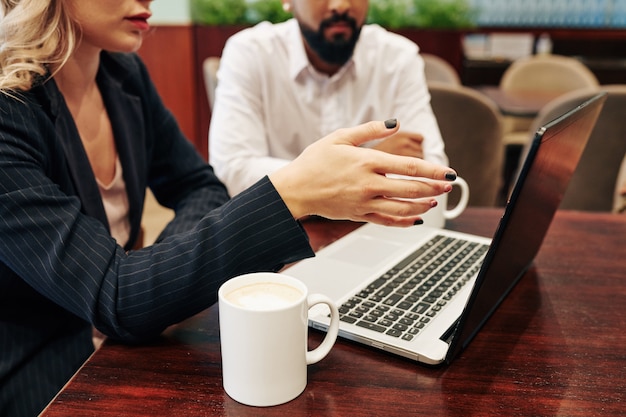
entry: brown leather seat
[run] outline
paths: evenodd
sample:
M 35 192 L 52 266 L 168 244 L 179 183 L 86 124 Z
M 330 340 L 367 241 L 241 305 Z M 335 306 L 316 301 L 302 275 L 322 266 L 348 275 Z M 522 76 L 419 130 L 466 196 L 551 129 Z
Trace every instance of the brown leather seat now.
M 210 109 L 212 109 L 214 105 L 215 97 L 215 90 L 217 86 L 217 71 L 219 67 L 220 61 L 220 57 L 207 57 L 203 62 L 203 71 L 205 86 L 207 94 L 208 101 Z
M 598 87 L 599 83 L 592 71 L 577 59 L 571 57 L 556 55 L 533 55 L 515 60 L 505 71 L 499 83 L 500 89 L 504 91 L 539 91 L 561 93 L 566 93 L 577 89 L 593 87 Z M 508 116 L 504 118 L 504 141 L 505 145 L 510 144 L 524 145 L 528 137 L 527 133 L 532 119 Z
M 423 59 L 425 64 L 425 75 L 427 83 L 436 82 L 440 82 L 449 83 L 455 85 L 461 85 L 460 77 L 454 67 L 448 62 L 442 58 L 436 55 L 425 53 L 420 53 L 420 55 Z
M 496 104 L 490 99 L 473 89 L 462 86 L 457 86 L 446 83 L 430 83 L 429 87 L 433 111 L 437 119 L 444 142 L 450 165 L 467 181 L 470 188 L 469 206 L 495 206 L 502 182 L 503 156 L 502 133 L 502 118 Z M 454 193 L 449 200 L 454 202 Z
M 580 104 L 600 91 L 608 91 L 608 96 L 590 137 L 589 141 L 562 201 L 560 208 L 567 209 L 590 211 L 605 211 L 609 212 L 614 209 L 616 188 L 620 185 L 617 181 L 621 166 L 626 154 L 626 85 L 604 85 L 600 87 L 576 90 L 558 97 L 545 106 L 530 126 L 532 132 L 544 124 Z M 523 151 L 522 158 L 527 153 Z

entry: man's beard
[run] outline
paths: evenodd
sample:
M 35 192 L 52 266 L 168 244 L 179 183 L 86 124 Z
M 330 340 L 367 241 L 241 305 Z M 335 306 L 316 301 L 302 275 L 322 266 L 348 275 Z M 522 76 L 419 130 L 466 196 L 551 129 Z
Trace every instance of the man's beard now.
M 346 14 L 341 15 L 335 14 L 330 18 L 322 21 L 318 30 L 316 31 L 311 28 L 299 23 L 303 36 L 310 48 L 314 52 L 325 62 L 331 64 L 343 65 L 350 59 L 352 55 L 360 34 L 361 28 L 357 26 L 356 20 Z M 337 36 L 331 40 L 327 40 L 324 35 L 324 30 L 331 24 L 337 22 L 344 22 L 348 23 L 352 30 L 352 36 L 346 40 L 341 36 Z

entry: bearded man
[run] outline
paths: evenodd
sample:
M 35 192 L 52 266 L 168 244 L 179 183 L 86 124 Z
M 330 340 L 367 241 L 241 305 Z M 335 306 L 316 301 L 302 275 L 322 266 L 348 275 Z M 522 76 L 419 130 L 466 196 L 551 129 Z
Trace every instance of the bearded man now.
M 386 139 L 365 145 L 396 154 L 413 156 L 444 165 L 448 163 L 438 125 L 432 111 L 424 73 L 424 64 L 416 44 L 377 25 L 365 24 L 369 5 L 368 0 L 283 0 L 284 9 L 293 13 L 293 19 L 277 24 L 264 22 L 235 34 L 226 42 L 218 72 L 218 81 L 209 132 L 209 157 L 217 175 L 227 186 L 231 195 L 237 194 L 264 176 L 278 169 L 297 157 L 312 142 L 339 128 L 354 126 L 370 120 L 397 118 L 401 127 L 398 133 Z

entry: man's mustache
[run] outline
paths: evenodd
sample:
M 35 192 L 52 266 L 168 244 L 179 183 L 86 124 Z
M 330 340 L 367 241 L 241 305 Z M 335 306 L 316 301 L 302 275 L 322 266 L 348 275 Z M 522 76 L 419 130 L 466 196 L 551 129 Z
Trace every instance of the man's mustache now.
M 334 13 L 330 18 L 324 19 L 321 23 L 320 28 L 326 28 L 332 24 L 340 22 L 344 22 L 348 23 L 352 28 L 356 27 L 356 20 L 347 13 L 340 14 Z

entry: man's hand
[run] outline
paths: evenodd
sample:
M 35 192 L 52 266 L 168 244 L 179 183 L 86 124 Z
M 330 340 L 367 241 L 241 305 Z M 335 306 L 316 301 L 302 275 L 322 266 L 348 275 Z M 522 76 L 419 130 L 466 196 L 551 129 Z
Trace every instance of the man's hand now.
M 376 145 L 373 148 L 381 151 L 397 155 L 417 157 L 423 159 L 424 156 L 422 143 L 424 139 L 422 135 L 418 133 L 399 131 L 399 132 L 387 138 Z

